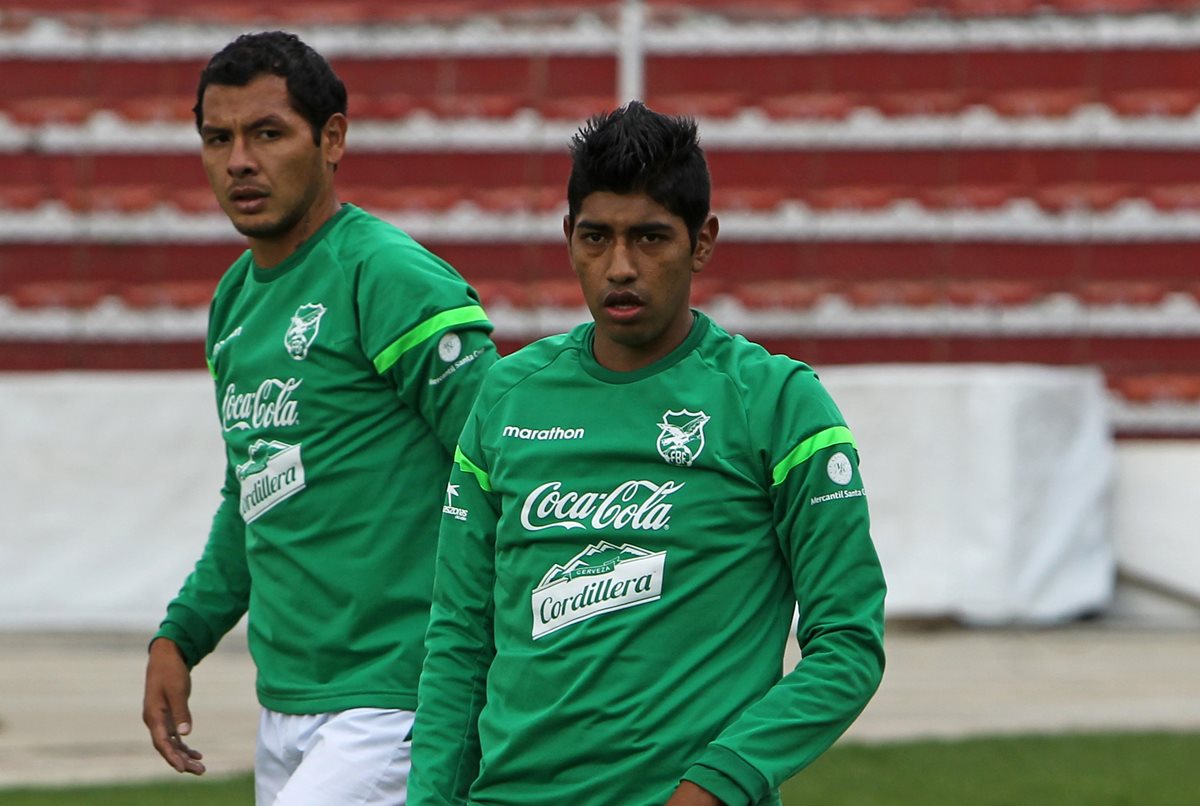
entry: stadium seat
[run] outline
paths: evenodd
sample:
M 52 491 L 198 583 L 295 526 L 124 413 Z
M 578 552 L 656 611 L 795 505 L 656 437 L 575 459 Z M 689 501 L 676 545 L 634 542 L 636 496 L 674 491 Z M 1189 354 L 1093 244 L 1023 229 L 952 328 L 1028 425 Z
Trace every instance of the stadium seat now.
M 972 307 L 982 306 L 989 307 L 1001 307 L 1027 305 L 1036 301 L 1042 294 L 1036 283 L 1020 281 L 969 280 L 947 282 L 945 286 L 945 299 L 953 305 Z
M 943 6 L 948 13 L 961 17 L 1020 17 L 1029 16 L 1040 10 L 1044 4 L 1042 0 L 943 0 Z
M 1073 210 L 1108 210 L 1122 200 L 1136 195 L 1132 185 L 1125 183 L 1070 182 L 1045 185 L 1034 188 L 1033 198 L 1043 209 L 1056 213 L 1061 213 Z
M 68 96 L 47 96 L 12 100 L 5 104 L 3 110 L 16 124 L 28 126 L 39 126 L 50 124 L 78 125 L 88 119 L 98 108 L 96 101 L 92 98 Z
M 1200 105 L 1200 92 L 1186 88 L 1172 88 L 1162 89 L 1153 88 L 1116 92 L 1106 98 L 1106 104 L 1119 115 L 1125 117 L 1181 117 L 1189 115 Z
M 738 283 L 731 290 L 732 296 L 745 307 L 751 309 L 770 309 L 774 308 L 797 309 L 808 309 L 815 305 L 819 299 L 838 290 L 838 284 L 832 281 L 779 280 L 781 281 L 755 281 Z
M 1087 305 L 1098 306 L 1152 306 L 1160 304 L 1171 290 L 1166 284 L 1146 281 L 1094 281 L 1080 284 L 1075 290 L 1075 295 Z
M 93 307 L 112 292 L 111 284 L 103 282 L 35 282 L 18 285 L 9 292 L 10 299 L 18 308 L 54 308 L 87 309 Z
M 401 119 L 421 109 L 428 108 L 415 96 L 408 93 L 388 93 L 382 94 L 360 93 L 349 95 L 347 103 L 348 114 L 352 119 L 361 120 L 366 119 L 370 120 L 387 121 Z
M 713 187 L 712 196 L 712 206 L 715 210 L 764 211 L 774 210 L 786 200 L 787 194 L 783 189 L 771 187 L 719 187 Z
M 1150 373 L 1148 374 L 1111 377 L 1108 381 L 1110 388 L 1123 398 L 1130 402 L 1147 404 L 1177 402 L 1200 403 L 1200 374 L 1176 373 Z
M 713 92 L 711 93 L 687 93 L 652 95 L 647 101 L 648 105 L 665 114 L 713 118 L 732 118 L 747 105 L 746 98 L 742 93 L 729 93 Z
M 213 283 L 197 282 L 160 282 L 140 284 L 124 284 L 118 288 L 118 296 L 127 306 L 137 309 L 147 309 L 159 307 L 165 307 L 181 309 L 207 308 L 211 300 L 215 286 Z
M 460 118 L 507 118 L 513 116 L 521 109 L 531 105 L 523 95 L 511 93 L 474 94 L 458 93 L 449 93 L 434 95 L 429 102 L 429 108 L 437 117 L 453 119 Z
M 977 184 L 969 183 L 918 189 L 914 195 L 922 205 L 930 209 L 967 210 L 984 210 L 995 209 L 1023 196 L 1022 187 L 1015 184 Z
M 1002 116 L 1007 117 L 1061 118 L 1069 115 L 1082 105 L 1094 99 L 1091 90 L 1072 88 L 1057 89 L 1049 88 L 1028 88 L 1024 89 L 1002 90 L 988 94 L 983 102 Z
M 505 305 L 519 308 L 528 307 L 528 288 L 527 284 L 512 280 L 490 279 L 472 279 L 472 285 L 479 294 L 485 308 Z
M 1185 183 L 1187 184 L 1158 185 L 1147 188 L 1145 192 L 1145 196 L 1155 208 L 1163 212 L 1200 211 L 1200 183 Z
M 615 100 L 612 94 L 592 95 L 542 97 L 535 100 L 533 106 L 543 118 L 550 120 L 565 120 L 581 122 L 595 115 L 614 108 Z
M 963 93 L 951 90 L 899 90 L 876 94 L 870 98 L 869 104 L 889 117 L 932 116 L 946 116 L 958 114 L 967 106 L 966 99 Z
M 850 93 L 817 92 L 765 96 L 758 98 L 755 103 L 769 118 L 782 121 L 791 120 L 845 120 L 855 108 L 863 105 L 862 96 Z
M 940 301 L 942 294 L 937 284 L 929 282 L 911 281 L 873 281 L 848 284 L 844 293 L 852 304 L 859 307 L 899 306 L 906 307 L 927 307 L 935 305 Z
M 172 205 L 182 212 L 192 214 L 217 213 L 220 208 L 212 190 L 208 185 L 171 188 L 169 195 L 169 200 Z
M 194 97 L 179 95 L 146 95 L 112 101 L 111 107 L 119 116 L 128 121 L 140 123 L 153 122 L 194 122 L 193 106 L 196 102 Z
M 365 186 L 354 186 L 344 188 L 338 193 L 344 200 L 381 213 L 404 211 L 431 212 L 444 212 L 462 201 L 465 197 L 463 188 L 453 185 L 446 186 L 403 186 L 388 188 Z
M 805 192 L 805 199 L 815 208 L 825 210 L 876 210 L 887 206 L 907 196 L 902 188 L 892 185 L 855 185 L 851 186 L 838 186 L 812 189 Z
M 533 307 L 570 308 L 578 307 L 585 304 L 579 283 L 574 279 L 564 279 L 558 280 L 542 279 L 528 285 L 527 303 Z
M 23 183 L 21 184 L 6 184 L 0 185 L 0 209 L 13 210 L 32 210 L 51 198 L 46 188 L 41 184 Z

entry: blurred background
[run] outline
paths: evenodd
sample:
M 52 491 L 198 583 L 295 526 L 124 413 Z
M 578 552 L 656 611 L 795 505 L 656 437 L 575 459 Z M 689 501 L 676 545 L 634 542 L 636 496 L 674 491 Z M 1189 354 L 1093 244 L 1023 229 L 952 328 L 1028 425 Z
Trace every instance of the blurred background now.
M 210 55 L 244 30 L 292 29 L 329 59 L 350 90 L 349 152 L 338 173 L 339 196 L 395 223 L 457 267 L 482 294 L 503 353 L 587 318 L 562 242 L 568 140 L 585 118 L 632 98 L 699 120 L 722 228 L 715 260 L 694 285 L 694 302 L 726 328 L 815 366 L 859 438 L 894 626 L 923 628 L 947 624 L 988 633 L 1102 626 L 1135 633 L 1168 632 L 1171 646 L 1200 644 L 1200 11 L 1200 0 L 713 0 L 402 1 L 0 0 L 0 627 L 5 633 L 0 671 L 16 682 L 39 673 L 13 659 L 56 634 L 94 637 L 75 646 L 140 646 L 94 635 L 147 635 L 201 550 L 221 478 L 220 438 L 202 352 L 208 300 L 221 273 L 244 248 L 204 182 L 192 112 L 197 74 Z M 1200 729 L 1200 705 L 1164 708 Z

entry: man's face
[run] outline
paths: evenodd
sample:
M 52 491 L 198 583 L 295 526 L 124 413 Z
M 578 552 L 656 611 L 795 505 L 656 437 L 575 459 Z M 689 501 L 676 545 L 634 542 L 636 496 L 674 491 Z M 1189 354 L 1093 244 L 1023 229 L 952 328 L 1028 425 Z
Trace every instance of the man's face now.
M 693 321 L 689 306 L 692 274 L 701 270 L 711 255 L 718 228 L 716 217 L 710 216 L 701 229 L 694 250 L 683 219 L 642 193 L 624 194 L 597 191 L 584 198 L 572 229 L 569 218 L 563 222 L 572 266 L 580 280 L 585 299 L 596 324 L 594 348 L 596 359 L 607 368 L 626 371 L 646 366 L 669 353 L 685 339 Z
M 245 236 L 262 241 L 282 241 L 292 234 L 318 201 L 332 197 L 332 166 L 340 159 L 342 143 L 335 133 L 331 143 L 327 125 L 319 145 L 314 144 L 310 124 L 289 105 L 285 78 L 267 74 L 255 78 L 245 86 L 209 85 L 204 92 L 201 134 L 203 164 L 217 200 L 237 230 Z

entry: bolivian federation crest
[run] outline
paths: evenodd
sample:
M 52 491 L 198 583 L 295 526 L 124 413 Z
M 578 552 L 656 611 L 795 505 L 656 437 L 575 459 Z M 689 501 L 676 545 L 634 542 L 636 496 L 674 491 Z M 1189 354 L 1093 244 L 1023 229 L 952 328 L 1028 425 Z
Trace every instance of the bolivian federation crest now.
M 325 305 L 317 303 L 310 303 L 300 306 L 292 316 L 284 339 L 284 343 L 288 353 L 293 359 L 299 361 L 305 359 L 318 333 L 320 321 L 326 311 Z
M 694 412 L 686 410 L 678 411 L 668 410 L 659 424 L 660 432 L 657 441 L 658 452 L 669 464 L 681 466 L 691 466 L 705 446 L 704 426 L 711 418 L 703 412 Z

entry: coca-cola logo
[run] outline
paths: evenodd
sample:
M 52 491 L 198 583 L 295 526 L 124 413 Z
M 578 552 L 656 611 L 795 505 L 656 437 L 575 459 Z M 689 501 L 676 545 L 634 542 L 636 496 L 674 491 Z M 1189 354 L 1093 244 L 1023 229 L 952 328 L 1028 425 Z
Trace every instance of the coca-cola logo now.
M 529 532 L 558 527 L 569 529 L 590 528 L 595 529 L 629 529 L 655 531 L 668 528 L 672 506 L 664 499 L 683 488 L 684 484 L 667 481 L 660 485 L 647 480 L 631 480 L 622 483 L 610 492 L 588 492 L 562 491 L 562 483 L 558 481 L 547 482 L 534 489 L 526 498 L 521 511 L 521 523 Z
M 278 379 L 265 379 L 254 392 L 240 393 L 232 382 L 226 389 L 221 408 L 223 426 L 226 431 L 269 428 L 284 428 L 299 424 L 298 401 L 291 396 L 302 383 L 300 379 L 290 378 L 285 381 Z

